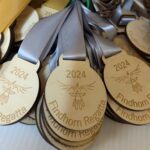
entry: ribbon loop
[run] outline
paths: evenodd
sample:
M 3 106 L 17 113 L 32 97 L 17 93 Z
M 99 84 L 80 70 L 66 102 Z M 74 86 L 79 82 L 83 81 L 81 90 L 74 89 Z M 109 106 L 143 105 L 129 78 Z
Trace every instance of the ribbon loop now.
M 82 8 L 85 14 L 86 19 L 88 20 L 88 24 L 94 27 L 94 28 L 99 30 L 105 32 L 108 38 L 111 39 L 117 34 L 115 33 L 117 33 L 115 28 L 110 21 L 105 18 L 100 17 L 98 14 L 94 13 L 88 9 L 84 6 L 82 4 Z
M 71 6 L 58 13 L 57 13 L 52 16 L 46 18 L 37 23 L 32 29 L 27 36 L 21 45 L 20 50 L 19 48 L 18 56 L 21 58 L 31 62 L 32 63 L 36 63 L 40 60 L 42 60 L 46 57 L 50 50 L 57 37 L 58 34 L 63 24 L 66 19 L 72 8 L 72 4 Z
M 65 22 L 59 34 L 59 38 L 61 39 L 60 44 L 61 42 L 61 48 L 63 52 L 63 55 L 64 59 L 82 60 L 85 60 L 86 58 L 86 52 L 84 39 L 83 28 L 82 17 L 79 15 L 83 15 L 81 13 L 81 6 L 77 4 L 81 2 L 77 1 L 76 1 L 74 5 L 74 7 L 72 11 Z

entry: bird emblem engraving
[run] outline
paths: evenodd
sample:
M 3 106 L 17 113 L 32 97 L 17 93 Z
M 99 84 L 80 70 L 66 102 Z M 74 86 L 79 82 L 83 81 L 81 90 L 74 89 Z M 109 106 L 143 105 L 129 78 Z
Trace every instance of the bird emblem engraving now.
M 122 76 L 118 77 L 112 77 L 114 80 L 120 83 L 122 83 L 126 84 L 131 85 L 133 92 L 139 93 L 142 92 L 142 86 L 139 82 L 138 80 L 139 80 L 138 74 L 139 76 L 140 72 L 141 74 L 140 67 L 138 64 L 137 67 L 132 71 L 131 72 L 127 71 L 126 70 L 126 74 Z
M 72 106 L 76 109 L 74 110 L 81 110 L 85 107 L 85 103 L 84 100 L 83 100 L 86 95 L 88 91 L 92 91 L 94 89 L 96 81 L 93 82 L 89 84 L 84 85 L 80 85 L 78 81 L 76 84 L 72 85 L 65 84 L 59 81 L 57 82 L 60 84 L 61 88 L 67 91 L 72 98 L 73 96 L 73 102 Z
M 31 88 L 32 87 L 24 87 L 17 84 L 16 81 L 11 81 L 7 79 L 4 77 L 0 76 L 0 82 L 3 82 L 3 87 L 2 85 L 3 91 L 0 95 L 0 105 L 6 104 L 9 100 L 10 96 L 13 95 L 21 93 L 24 94 L 27 90 Z

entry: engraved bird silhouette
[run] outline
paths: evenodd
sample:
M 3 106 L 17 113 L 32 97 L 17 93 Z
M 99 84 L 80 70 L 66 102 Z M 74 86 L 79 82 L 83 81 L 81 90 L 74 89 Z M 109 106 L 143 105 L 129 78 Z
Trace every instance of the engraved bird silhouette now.
M 21 93 L 24 94 L 27 90 L 28 89 L 32 87 L 24 87 L 17 84 L 16 85 L 16 81 L 12 81 L 12 82 L 7 79 L 4 77 L 0 76 L 0 81 L 3 82 L 3 88 L 2 86 L 3 90 L 3 91 L 0 95 L 0 104 L 2 105 L 7 103 L 9 99 L 10 95 L 13 95 Z
M 87 91 L 89 91 L 93 90 L 94 86 L 96 82 L 96 81 L 93 82 L 89 84 L 83 85 L 81 85 L 77 82 L 76 84 L 72 85 L 65 84 L 59 81 L 57 82 L 60 84 L 61 88 L 67 91 L 72 98 L 73 96 L 73 102 L 72 106 L 76 109 L 74 110 L 81 110 L 85 107 L 85 103 L 83 99 L 86 95 Z
M 118 77 L 111 77 L 116 80 L 114 81 L 118 81 L 117 82 L 131 85 L 133 91 L 137 93 L 142 92 L 142 86 L 138 81 L 139 77 L 138 79 L 138 75 L 142 72 L 140 71 L 140 67 L 138 64 L 137 67 L 132 71 L 131 72 L 127 71 L 126 70 L 126 74 L 122 76 Z

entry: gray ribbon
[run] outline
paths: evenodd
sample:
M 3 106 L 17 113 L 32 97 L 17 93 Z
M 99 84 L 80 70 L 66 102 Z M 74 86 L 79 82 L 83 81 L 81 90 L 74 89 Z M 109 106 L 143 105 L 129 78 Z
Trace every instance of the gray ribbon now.
M 111 41 L 107 39 L 101 38 L 103 37 L 99 34 L 90 29 L 88 19 L 85 17 L 87 13 L 85 13 L 85 8 L 81 12 L 80 3 L 77 2 L 72 11 L 68 17 L 61 30 L 58 37 L 57 47 L 56 51 L 51 55 L 49 66 L 50 64 L 50 70 L 51 72 L 57 67 L 58 59 L 63 52 L 65 60 L 66 59 L 81 59 L 86 57 L 85 48 L 84 43 L 85 41 L 83 37 L 83 30 L 82 25 L 84 25 L 85 31 L 86 43 L 87 55 L 90 61 L 91 66 L 97 71 L 101 70 L 102 72 L 103 68 L 103 64 L 101 60 L 102 56 L 108 57 L 113 55 L 121 51 L 122 50 L 118 47 Z M 102 26 L 103 25 L 99 26 L 102 27 Z M 84 8 L 83 6 L 81 7 Z M 83 17 L 83 22 L 82 20 Z M 82 50 L 84 51 L 79 51 Z
M 59 33 L 58 38 L 56 51 L 51 55 L 49 65 L 50 69 L 50 73 L 51 72 L 57 67 L 59 58 L 62 53 L 64 59 L 75 60 L 85 60 L 86 56 L 86 51 L 84 39 L 83 28 L 82 16 L 81 5 L 79 1 L 77 1 L 74 5 L 74 6 L 71 12 L 66 20 Z
M 116 8 L 120 2 L 122 0 L 92 0 L 93 4 L 94 7 L 96 11 L 100 16 L 108 18 L 106 17 L 109 17 L 113 16 L 113 13 Z
M 133 5 L 133 0 L 125 0 L 123 4 L 118 6 L 117 9 L 116 9 L 114 14 L 112 18 L 111 19 L 114 23 L 120 26 L 124 26 L 128 24 L 130 22 L 136 19 L 136 14 L 133 12 L 131 12 L 131 9 Z
M 103 38 L 98 31 L 95 31 L 91 30 L 87 24 L 87 22 L 85 18 L 84 20 L 84 26 L 86 29 L 86 31 L 85 36 L 88 44 L 87 45 L 87 50 L 88 56 L 90 60 L 91 65 L 94 69 L 98 71 L 98 70 L 102 71 L 103 69 L 103 64 L 102 59 L 101 61 L 102 56 L 109 57 L 116 54 L 122 50 L 118 47 L 110 40 Z
M 21 45 L 20 50 L 19 48 L 18 56 L 21 58 L 36 64 L 39 60 L 43 60 L 46 57 L 50 50 L 54 42 L 55 41 L 60 30 L 67 17 L 72 9 L 72 5 L 62 11 L 44 19 L 39 22 L 34 26 L 25 39 Z
M 107 36 L 109 39 L 113 39 L 117 32 L 115 27 L 108 19 L 100 17 L 99 15 L 93 12 L 88 9 L 83 5 L 82 6 L 84 13 L 84 18 L 85 16 L 88 21 L 88 24 L 95 28 L 95 29 L 105 32 Z
M 81 12 L 81 5 L 79 1 L 76 1 L 74 5 L 74 7 L 72 11 L 68 17 L 61 30 L 59 34 L 59 35 L 61 39 L 61 48 L 63 52 L 63 55 L 64 59 L 79 60 L 85 60 L 86 58 L 86 52 L 84 39 L 83 28 L 82 17 L 79 15 L 83 14 Z

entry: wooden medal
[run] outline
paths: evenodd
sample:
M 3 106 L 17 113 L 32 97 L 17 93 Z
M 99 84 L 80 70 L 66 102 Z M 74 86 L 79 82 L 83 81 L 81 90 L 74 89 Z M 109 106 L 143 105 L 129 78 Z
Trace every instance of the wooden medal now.
M 25 116 L 30 110 L 34 104 L 36 100 L 38 94 L 39 88 L 39 80 L 37 75 L 37 71 L 39 67 L 39 63 L 36 65 L 33 64 L 21 59 L 16 55 L 12 60 L 7 66 L 3 65 L 1 66 L 0 75 L 0 83 L 1 81 L 0 88 L 0 124 L 2 125 L 6 125 L 11 124 L 17 121 Z
M 72 146 L 74 141 L 75 142 L 77 143 L 75 143 L 76 145 L 83 144 L 83 143 L 88 141 L 90 140 L 94 137 L 95 137 L 100 128 L 100 127 L 102 123 L 102 122 L 99 123 L 95 126 L 90 129 L 81 131 L 72 130 L 65 128 L 55 121 L 51 115 L 48 111 L 44 102 L 43 103 L 43 110 L 45 118 L 45 119 L 47 122 L 52 131 L 56 134 L 61 138 L 68 141 L 72 142 Z
M 108 103 L 107 110 L 107 114 L 106 115 L 111 119 L 117 122 L 127 124 L 127 122 L 122 119 L 117 115 L 116 114 L 110 106 Z
M 131 123 L 129 124 L 142 125 L 150 123 L 150 109 L 142 111 L 135 111 L 129 110 L 125 108 L 120 106 L 109 97 L 108 100 L 108 102 L 110 106 L 117 115 L 121 118 L 127 122 Z
M 69 0 L 60 0 L 62 1 L 58 0 L 47 0 L 43 5 L 52 9 L 59 11 L 63 10 L 69 3 Z
M 75 147 L 79 147 L 85 145 L 89 143 L 94 139 L 96 135 L 88 139 L 83 141 L 72 141 L 69 139 L 64 139 L 59 136 L 59 135 L 54 132 L 50 126 L 50 125 L 47 121 L 45 117 L 45 115 L 42 111 L 42 118 L 44 125 L 47 130 L 49 134 L 51 134 L 54 138 L 55 139 L 61 143 L 68 146 Z M 42 105 L 45 106 L 47 105 Z M 44 111 L 44 106 L 43 109 Z
M 127 25 L 126 32 L 129 39 L 136 48 L 139 48 L 137 49 L 146 55 L 150 55 L 150 21 L 148 21 L 144 19 L 138 19 L 140 20 L 136 20 L 131 22 Z
M 52 134 L 51 130 L 48 131 L 44 124 L 43 119 L 41 116 L 40 120 L 42 131 L 44 135 L 48 140 L 48 142 L 57 148 L 63 150 L 79 150 L 88 149 L 86 148 L 90 146 L 92 142 L 89 143 L 85 145 L 76 147 L 72 146 L 70 146 L 63 144 L 57 140 L 53 137 L 53 132 Z
M 58 10 L 54 9 L 51 8 L 46 6 L 43 4 L 41 7 L 36 9 L 36 10 L 38 14 L 40 19 L 42 19 L 42 18 L 50 16 L 58 12 Z
M 102 81 L 98 75 L 93 69 L 89 67 L 89 61 L 75 61 L 63 60 L 60 56 L 59 65 L 54 71 L 53 71 L 48 80 L 46 86 L 45 93 L 46 103 L 48 107 L 48 109 L 55 120 L 63 126 L 69 129 L 74 130 L 85 130 L 90 128 L 94 126 L 98 123 L 99 123 L 103 116 L 104 115 L 107 103 L 106 92 L 104 85 Z
M 135 57 L 127 55 L 125 52 L 120 52 L 120 53 L 107 59 L 103 59 L 105 64 L 104 75 L 104 77 L 105 83 L 110 94 L 113 98 L 115 100 L 120 104 L 125 107 L 132 110 L 142 110 L 149 109 L 150 107 L 150 86 L 149 81 L 150 71 L 149 66 L 139 59 Z
M 71 147 L 75 148 L 82 147 L 88 144 L 94 140 L 95 138 L 96 137 L 92 137 L 92 138 L 85 141 L 77 142 L 73 142 L 65 140 L 61 138 L 52 131 L 51 128 L 50 129 L 47 123 L 44 119 L 45 118 L 42 118 L 44 125 L 44 126 L 47 130 L 50 135 L 56 140 L 60 143 L 67 146 L 67 147 Z
M 27 34 L 32 28 L 39 20 L 39 17 L 36 11 L 36 10 L 29 6 L 27 7 L 26 8 L 17 19 L 16 21 L 16 25 L 14 30 L 15 34 L 15 42 L 17 42 L 21 41 L 25 38 Z

